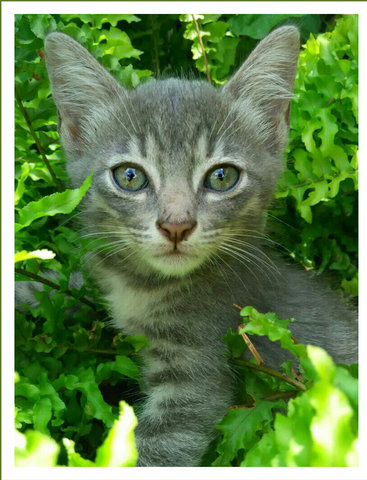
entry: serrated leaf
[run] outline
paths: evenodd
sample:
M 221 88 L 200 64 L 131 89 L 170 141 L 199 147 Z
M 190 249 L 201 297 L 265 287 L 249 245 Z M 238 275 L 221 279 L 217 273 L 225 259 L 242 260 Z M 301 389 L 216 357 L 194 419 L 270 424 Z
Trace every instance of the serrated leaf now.
M 323 180 L 323 181 L 315 183 L 309 186 L 313 188 L 313 191 L 309 193 L 308 198 L 301 203 L 305 206 L 313 206 L 319 203 L 324 200 L 327 196 L 329 188 L 329 184 L 328 184 L 327 180 Z
M 248 334 L 267 336 L 272 341 L 280 340 L 281 346 L 290 352 L 298 358 L 303 358 L 306 354 L 306 350 L 304 345 L 300 344 L 296 344 L 292 338 L 292 334 L 290 330 L 287 329 L 288 324 L 295 319 L 279 319 L 276 314 L 272 313 L 261 314 L 254 307 L 246 307 L 241 310 L 241 314 L 244 318 L 245 326 L 240 331 L 240 333 L 244 332 Z
M 245 408 L 230 409 L 226 415 L 220 423 L 216 425 L 217 429 L 222 432 L 223 436 L 222 440 L 217 449 L 220 455 L 213 465 L 216 466 L 228 466 L 239 450 L 242 449 L 249 450 L 260 437 L 260 433 L 265 426 L 273 421 L 273 410 L 284 408 L 285 402 L 281 400 L 273 402 L 261 401 L 257 402 L 255 407 Z

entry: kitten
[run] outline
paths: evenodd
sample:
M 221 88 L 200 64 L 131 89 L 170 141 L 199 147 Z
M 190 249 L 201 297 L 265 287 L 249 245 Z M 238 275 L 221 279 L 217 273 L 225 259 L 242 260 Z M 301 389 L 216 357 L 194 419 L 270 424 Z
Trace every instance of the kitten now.
M 62 33 L 47 35 L 45 47 L 47 67 L 58 112 L 60 138 L 68 160 L 67 168 L 72 182 L 77 187 L 92 170 L 93 183 L 83 204 L 84 226 L 92 237 L 103 237 L 112 249 L 102 248 L 86 262 L 87 269 L 109 301 L 114 325 L 127 334 L 145 334 L 151 343 L 144 353 L 146 396 L 136 433 L 140 466 L 197 466 L 215 434 L 215 427 L 234 401 L 234 381 L 225 354 L 225 346 L 221 338 L 230 327 L 236 330 L 240 317 L 231 304 L 251 305 L 263 312 L 273 311 L 283 318 L 296 317 L 291 331 L 303 342 L 324 346 L 339 362 L 356 361 L 357 332 L 355 316 L 338 298 L 305 272 L 289 266 L 261 245 L 265 214 L 279 175 L 289 127 L 289 105 L 297 67 L 300 37 L 296 28 L 289 26 L 275 30 L 260 43 L 232 79 L 220 90 L 204 82 L 173 79 L 148 82 L 131 91 L 126 90 L 78 43 Z M 260 338 L 256 343 L 266 362 L 274 366 L 284 360 L 277 346 Z

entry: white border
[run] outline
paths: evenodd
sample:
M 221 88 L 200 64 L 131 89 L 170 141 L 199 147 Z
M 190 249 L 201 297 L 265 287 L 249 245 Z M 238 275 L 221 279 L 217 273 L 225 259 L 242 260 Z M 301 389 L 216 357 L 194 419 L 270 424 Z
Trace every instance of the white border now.
M 324 13 L 359 13 L 360 55 L 360 109 L 360 149 L 361 169 L 360 178 L 365 186 L 365 169 L 363 162 L 365 158 L 361 152 L 365 152 L 365 114 L 361 106 L 365 104 L 365 63 L 364 59 L 366 48 L 366 5 L 362 2 L 102 2 L 39 2 L 3 2 L 1 5 L 2 15 L 2 206 L 2 350 L 2 476 L 3 480 L 98 479 L 170 479 L 174 477 L 178 479 L 195 478 L 223 479 L 224 477 L 254 479 L 290 479 L 309 480 L 310 478 L 327 480 L 348 479 L 367 479 L 367 457 L 363 452 L 367 452 L 366 433 L 365 394 L 366 377 L 364 369 L 360 372 L 360 427 L 360 468 L 249 468 L 245 470 L 241 468 L 127 468 L 70 468 L 66 470 L 62 467 L 46 468 L 14 468 L 13 463 L 14 454 L 12 436 L 14 426 L 13 403 L 14 380 L 13 313 L 14 309 L 13 292 L 13 253 L 14 249 L 13 236 L 13 210 L 14 92 L 13 56 L 14 48 L 14 13 L 111 13 L 122 12 L 139 14 L 154 13 Z M 360 313 L 360 365 L 366 366 L 366 355 L 363 349 L 364 339 L 366 335 L 365 300 L 362 293 Z M 362 267 L 360 274 L 360 290 L 363 294 L 362 286 L 366 285 L 364 272 L 365 260 L 364 246 L 361 240 L 365 238 L 365 223 L 361 215 L 360 222 L 360 263 Z M 366 191 L 363 187 L 360 192 L 361 205 L 366 205 Z

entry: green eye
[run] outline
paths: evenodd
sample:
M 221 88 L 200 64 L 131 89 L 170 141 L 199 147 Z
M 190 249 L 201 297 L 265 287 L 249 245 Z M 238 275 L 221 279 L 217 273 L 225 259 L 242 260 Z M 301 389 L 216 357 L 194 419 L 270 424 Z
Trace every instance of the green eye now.
M 141 190 L 147 187 L 148 183 L 147 177 L 145 173 L 141 168 L 123 165 L 118 167 L 113 170 L 113 176 L 115 181 L 120 188 L 124 190 L 136 192 Z
M 220 166 L 222 167 L 217 167 L 209 172 L 205 178 L 204 182 L 204 186 L 209 189 L 215 191 L 222 192 L 227 191 L 234 187 L 238 181 L 240 174 L 238 169 L 234 167 L 230 166 Z

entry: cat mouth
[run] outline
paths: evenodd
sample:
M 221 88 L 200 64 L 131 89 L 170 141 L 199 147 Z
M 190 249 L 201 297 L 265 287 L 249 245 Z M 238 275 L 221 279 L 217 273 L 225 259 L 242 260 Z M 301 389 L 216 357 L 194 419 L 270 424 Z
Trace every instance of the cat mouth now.
M 160 255 L 161 257 L 165 257 L 170 256 L 168 257 L 175 256 L 183 256 L 188 255 L 183 252 L 183 251 L 176 249 L 174 249 Z
M 171 249 L 164 252 L 159 253 L 159 254 L 155 256 L 159 258 L 164 258 L 169 259 L 167 258 L 177 259 L 185 257 L 189 257 L 188 253 L 176 247 L 176 248 Z

